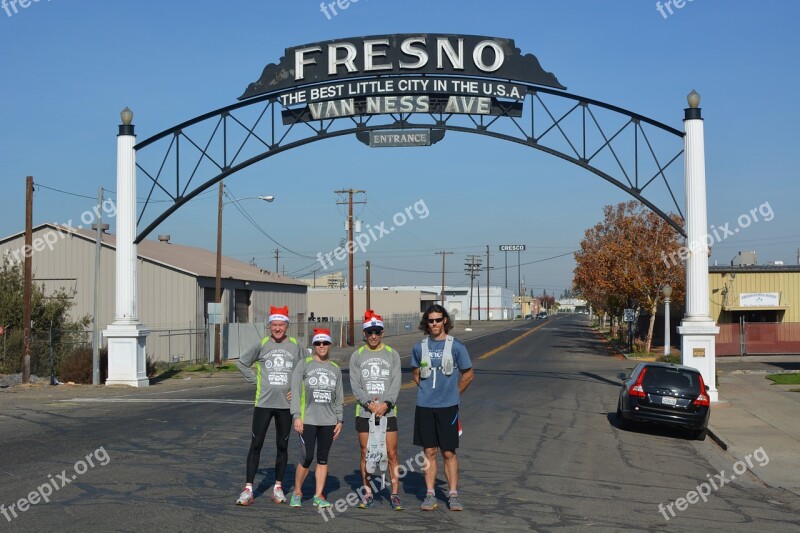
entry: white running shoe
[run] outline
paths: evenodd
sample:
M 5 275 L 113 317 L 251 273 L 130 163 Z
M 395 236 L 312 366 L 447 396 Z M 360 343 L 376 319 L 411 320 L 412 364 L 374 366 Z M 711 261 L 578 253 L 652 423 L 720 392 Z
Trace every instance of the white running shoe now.
M 252 503 L 254 499 L 253 492 L 249 489 L 245 489 L 240 495 L 235 504 L 241 506 L 246 506 Z
M 282 488 L 276 485 L 273 489 L 272 501 L 276 503 L 286 503 L 287 500 L 283 491 Z

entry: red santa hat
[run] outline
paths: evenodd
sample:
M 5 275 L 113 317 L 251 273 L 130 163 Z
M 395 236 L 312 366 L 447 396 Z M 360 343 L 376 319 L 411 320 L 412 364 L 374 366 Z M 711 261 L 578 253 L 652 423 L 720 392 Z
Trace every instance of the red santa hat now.
M 326 342 L 332 343 L 332 338 L 329 329 L 321 328 L 314 328 L 313 332 L 312 343 L 321 342 L 328 341 Z
M 270 306 L 270 313 L 268 322 L 276 321 L 280 321 L 289 322 L 289 310 L 287 305 L 281 308 L 278 308 L 274 306 Z
M 384 328 L 384 323 L 382 317 L 374 312 L 373 310 L 366 310 L 364 317 L 363 325 L 362 329 L 365 330 L 369 328 Z

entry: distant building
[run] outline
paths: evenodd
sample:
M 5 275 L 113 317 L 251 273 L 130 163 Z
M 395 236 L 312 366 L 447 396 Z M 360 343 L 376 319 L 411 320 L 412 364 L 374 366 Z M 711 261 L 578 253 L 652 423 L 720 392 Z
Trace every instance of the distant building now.
M 151 332 L 147 339 L 147 354 L 155 360 L 164 361 L 199 359 L 208 352 L 207 326 L 208 304 L 215 301 L 216 253 L 199 248 L 169 243 L 168 238 L 163 241 L 146 240 L 138 244 L 138 259 L 139 319 Z M 61 288 L 77 291 L 71 316 L 93 315 L 94 283 L 96 246 L 95 232 L 43 223 L 33 229 L 33 280 L 45 285 L 46 291 Z M 307 316 L 307 285 L 299 281 L 223 256 L 221 276 L 223 323 L 264 323 L 269 313 L 269 305 L 288 305 L 294 322 L 305 323 Z M 101 263 L 99 281 L 98 324 L 101 332 L 115 319 L 115 235 L 103 234 L 101 240 Z M 0 239 L 0 257 L 16 263 L 24 259 L 24 232 Z
M 587 303 L 585 300 L 576 298 L 566 298 L 557 300 L 558 309 L 559 313 L 571 313 L 582 312 L 588 309 Z
M 490 286 L 487 303 L 486 286 L 479 287 L 475 284 L 470 295 L 470 286 L 461 287 L 445 286 L 445 306 L 453 320 L 463 321 L 470 319 L 470 308 L 472 320 L 509 320 L 514 318 L 519 312 L 515 306 L 514 295 L 513 291 L 497 286 Z M 390 289 L 403 290 L 411 289 L 436 295 L 436 301 L 440 301 L 441 286 L 400 286 L 390 287 Z

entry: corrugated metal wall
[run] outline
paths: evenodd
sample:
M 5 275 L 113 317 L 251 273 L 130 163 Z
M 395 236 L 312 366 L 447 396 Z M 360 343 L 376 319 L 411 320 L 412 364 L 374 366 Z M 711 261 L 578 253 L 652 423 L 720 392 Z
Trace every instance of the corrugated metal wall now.
M 783 322 L 791 323 L 800 322 L 800 272 L 746 272 L 736 271 L 735 277 L 728 273 L 713 272 L 709 274 L 710 304 L 710 313 L 713 319 L 719 322 L 724 300 L 728 305 L 738 306 L 740 293 L 779 293 L 779 304 L 789 306 L 783 313 Z

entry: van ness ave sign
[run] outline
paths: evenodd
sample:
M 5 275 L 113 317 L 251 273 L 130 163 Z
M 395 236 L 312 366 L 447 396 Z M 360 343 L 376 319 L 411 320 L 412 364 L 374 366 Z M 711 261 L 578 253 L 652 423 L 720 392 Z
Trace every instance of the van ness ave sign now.
M 530 54 L 522 55 L 511 39 L 477 36 L 442 34 L 396 34 L 327 41 L 288 48 L 278 65 L 270 64 L 265 67 L 260 78 L 249 86 L 239 100 L 251 98 L 270 92 L 311 84 L 369 76 L 404 75 L 452 75 L 513 80 L 560 89 L 566 89 L 552 73 L 544 71 L 536 57 Z

